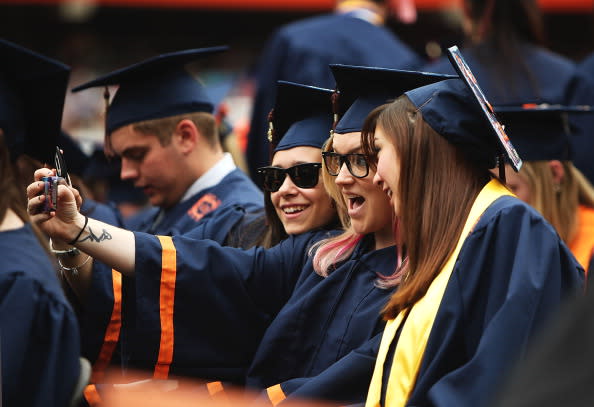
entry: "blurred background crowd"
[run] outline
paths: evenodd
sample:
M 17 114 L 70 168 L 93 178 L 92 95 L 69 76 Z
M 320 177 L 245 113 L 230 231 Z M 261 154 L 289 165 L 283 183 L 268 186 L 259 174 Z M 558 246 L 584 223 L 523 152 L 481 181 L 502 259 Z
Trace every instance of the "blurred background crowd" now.
M 331 11 L 336 3 L 332 0 L 7 0 L 0 0 L 0 28 L 2 37 L 60 61 L 72 67 L 71 88 L 103 74 L 161 53 L 226 44 L 232 50 L 210 59 L 200 69 L 201 77 L 215 93 L 215 98 L 221 103 L 219 115 L 224 116 L 235 132 L 234 147 L 241 153 L 245 153 L 255 90 L 254 69 L 266 41 L 277 28 L 292 21 Z M 464 35 L 462 4 L 461 0 L 415 0 L 416 18 L 405 23 L 392 16 L 386 26 L 422 57 L 430 60 L 439 58 L 448 46 L 463 43 Z M 593 32 L 594 7 L 592 0 L 540 0 L 539 4 L 544 14 L 546 46 L 552 50 L 578 63 L 594 49 Z M 78 142 L 89 157 L 103 142 L 103 104 L 101 87 L 87 91 L 67 94 L 62 128 Z M 244 169 L 246 163 L 237 162 Z

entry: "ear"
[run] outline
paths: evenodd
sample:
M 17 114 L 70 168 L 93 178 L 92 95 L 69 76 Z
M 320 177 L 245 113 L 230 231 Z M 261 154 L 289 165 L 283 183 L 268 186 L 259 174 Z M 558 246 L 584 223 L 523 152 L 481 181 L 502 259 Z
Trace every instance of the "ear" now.
M 187 154 L 191 152 L 195 149 L 199 139 L 201 135 L 200 132 L 193 121 L 188 119 L 184 119 L 179 121 L 174 134 L 174 138 L 179 148 L 182 153 Z
M 548 162 L 549 167 L 551 171 L 552 178 L 555 185 L 559 185 L 563 182 L 564 176 L 564 168 L 562 163 L 558 160 L 552 160 Z

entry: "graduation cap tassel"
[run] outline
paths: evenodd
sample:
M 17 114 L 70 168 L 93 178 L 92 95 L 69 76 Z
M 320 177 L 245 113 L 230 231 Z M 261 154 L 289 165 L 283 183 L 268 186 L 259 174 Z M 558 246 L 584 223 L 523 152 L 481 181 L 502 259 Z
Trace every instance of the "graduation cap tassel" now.
M 334 133 L 336 126 L 338 122 L 339 110 L 339 94 L 338 90 L 335 90 L 332 95 L 331 97 L 331 101 L 333 114 L 333 122 L 331 131 L 331 135 Z
M 268 127 L 267 138 L 269 142 L 269 158 L 270 162 L 272 161 L 273 153 L 274 153 L 275 143 L 273 143 L 274 137 L 274 128 L 273 124 L 274 112 L 274 108 L 272 108 L 269 113 L 268 116 Z
M 506 184 L 505 165 L 505 158 L 503 154 L 500 154 L 498 158 L 499 177 L 501 181 L 505 184 Z
M 106 156 L 112 156 L 113 152 L 111 146 L 108 135 L 107 127 L 107 120 L 108 112 L 109 108 L 110 94 L 108 86 L 105 86 L 103 97 L 105 105 L 104 116 L 104 152 Z

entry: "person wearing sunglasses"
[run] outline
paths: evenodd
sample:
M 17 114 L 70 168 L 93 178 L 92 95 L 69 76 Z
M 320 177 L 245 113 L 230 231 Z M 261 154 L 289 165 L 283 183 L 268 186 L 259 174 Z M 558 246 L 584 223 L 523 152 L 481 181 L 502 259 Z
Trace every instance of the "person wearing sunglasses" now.
M 515 362 L 522 358 L 530 342 L 565 299 L 583 289 L 584 272 L 550 224 L 532 208 L 514 196 L 489 170 L 497 166 L 501 175 L 505 160 L 520 166 L 521 161 L 496 118 L 489 114 L 488 102 L 480 100 L 463 79 L 451 79 L 408 91 L 393 102 L 380 107 L 370 114 L 363 130 L 364 152 L 377 155 L 377 169 L 374 182 L 385 190 L 401 223 L 399 236 L 408 249 L 408 260 L 399 286 L 381 313 L 387 322 L 381 342 L 366 402 L 366 407 L 434 406 L 489 406 Z
M 214 381 L 205 387 L 214 392 L 224 391 L 224 385 L 218 381 L 225 371 L 242 366 L 246 367 L 244 381 L 250 388 L 265 389 L 263 395 L 275 403 L 288 398 L 319 398 L 344 402 L 360 402 L 364 400 L 373 367 L 374 355 L 384 324 L 379 314 L 395 287 L 387 283 L 400 268 L 392 230 L 392 210 L 388 197 L 371 182 L 375 172 L 373 162 L 366 156 L 353 162 L 365 167 L 366 177 L 355 164 L 341 166 L 336 178 L 327 173 L 326 165 L 322 168 L 324 183 L 348 226 L 343 233 L 318 230 L 289 237 L 270 249 L 254 248 L 247 251 L 221 246 L 212 241 L 194 239 L 190 236 L 163 237 L 122 230 L 80 216 L 74 210 L 71 189 L 59 189 L 60 196 L 64 203 L 53 218 L 40 215 L 36 218 L 50 235 L 65 240 L 135 278 L 136 290 L 156 293 L 150 308 L 158 308 L 161 274 L 170 273 L 176 282 L 176 306 L 191 309 L 192 313 L 176 320 L 176 328 L 193 333 L 192 339 L 175 357 L 187 355 L 185 348 L 198 347 L 211 351 L 202 353 L 202 365 L 188 371 L 164 358 L 160 363 L 179 373 Z M 339 87 L 337 113 L 345 112 L 335 127 L 333 151 L 339 154 L 360 154 L 360 131 L 365 117 L 370 110 L 410 88 L 444 79 L 444 75 L 429 75 L 376 68 L 351 67 L 352 72 Z M 243 339 L 244 332 L 266 327 L 252 354 L 248 342 L 237 348 L 228 348 L 229 340 L 222 333 L 234 328 L 234 337 Z M 37 184 L 31 184 L 28 190 L 32 209 L 40 203 Z M 168 320 L 163 318 L 154 322 L 156 332 L 167 332 Z M 159 369 L 154 377 L 167 377 Z M 158 343 L 154 352 L 160 355 Z M 44 175 L 40 169 L 35 176 Z
M 277 95 L 275 107 L 269 116 L 273 151 L 271 165 L 257 169 L 264 191 L 266 215 L 266 230 L 254 244 L 263 247 L 272 247 L 289 236 L 321 228 L 330 230 L 340 227 L 335 204 L 326 191 L 321 176 L 321 150 L 328 137 L 332 122 L 331 90 L 280 81 L 277 85 Z

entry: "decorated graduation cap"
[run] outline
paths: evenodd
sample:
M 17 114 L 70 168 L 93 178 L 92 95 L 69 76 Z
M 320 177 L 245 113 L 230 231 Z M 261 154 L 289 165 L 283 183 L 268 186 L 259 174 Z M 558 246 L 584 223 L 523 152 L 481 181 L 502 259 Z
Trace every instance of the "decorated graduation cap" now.
M 271 143 L 274 148 L 274 152 L 300 146 L 308 146 L 322 148 L 329 136 L 333 120 L 331 97 L 333 90 L 278 80 L 275 106 L 271 112 L 270 121 L 272 133 Z
M 495 106 L 494 109 L 498 117 L 504 125 L 507 133 L 523 159 L 528 161 L 545 160 L 571 160 L 572 156 L 570 138 L 572 133 L 576 133 L 576 129 L 569 120 L 569 113 L 594 113 L 591 105 L 577 105 L 571 106 L 539 104 L 512 105 Z
M 341 116 L 334 131 L 341 134 L 353 132 L 360 132 L 366 117 L 376 107 L 394 100 L 408 90 L 447 79 L 454 78 L 457 76 L 372 67 L 368 67 L 334 64 L 329 66 L 334 76 L 338 92 L 338 101 L 334 112 Z
M 115 71 L 74 88 L 73 93 L 92 87 L 106 87 L 110 85 L 120 85 L 107 110 L 106 125 L 107 135 L 125 125 L 142 121 L 167 117 L 192 112 L 205 112 L 212 113 L 214 109 L 214 104 L 205 88 L 187 69 L 187 65 L 200 59 L 220 53 L 229 48 L 225 46 L 185 50 L 160 55 L 130 66 Z
M 451 63 L 460 75 L 460 79 L 450 79 L 412 90 L 405 93 L 422 114 L 425 121 L 432 129 L 462 150 L 469 159 L 486 168 L 493 168 L 497 165 L 499 157 L 500 171 L 500 176 L 504 178 L 502 158 L 506 157 L 514 169 L 518 171 L 521 166 L 522 162 L 500 123 L 497 119 L 491 106 L 484 96 L 476 80 L 456 47 L 450 47 L 448 51 Z
M 20 154 L 26 154 L 44 163 L 51 163 L 60 131 L 63 107 L 70 71 L 68 66 L 0 38 L 0 54 L 2 61 L 0 69 L 0 127 L 3 132 L 12 159 L 16 159 Z

